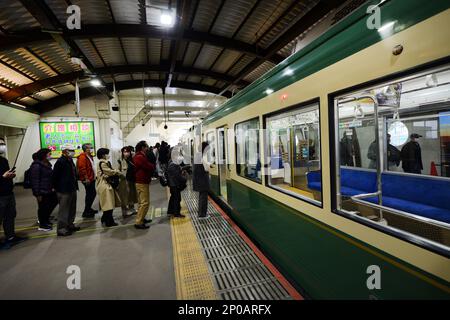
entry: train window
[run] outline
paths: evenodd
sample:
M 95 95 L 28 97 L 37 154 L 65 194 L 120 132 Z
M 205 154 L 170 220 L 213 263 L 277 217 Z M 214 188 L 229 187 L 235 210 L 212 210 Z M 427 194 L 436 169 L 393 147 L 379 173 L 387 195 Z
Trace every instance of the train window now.
M 336 195 L 337 210 L 386 227 L 408 232 L 425 239 L 449 246 L 450 240 L 450 69 L 439 69 L 349 94 L 335 99 L 335 118 L 337 122 L 335 126 L 336 148 Z
M 266 134 L 268 143 L 266 153 L 269 170 L 267 182 L 269 186 L 278 190 L 314 203 L 315 204 L 320 204 L 322 195 L 320 187 L 321 181 L 320 137 L 319 116 L 319 104 L 315 103 L 303 107 L 299 107 L 289 111 L 272 115 L 266 118 Z
M 261 182 L 261 167 L 259 143 L 259 119 L 257 118 L 244 122 L 235 125 L 236 143 L 236 171 L 238 175 L 253 180 L 257 182 Z
M 207 161 L 212 164 L 215 164 L 215 135 L 214 131 L 212 131 L 206 134 L 206 142 L 208 142 L 209 147 L 207 150 L 207 155 L 206 153 L 207 159 Z

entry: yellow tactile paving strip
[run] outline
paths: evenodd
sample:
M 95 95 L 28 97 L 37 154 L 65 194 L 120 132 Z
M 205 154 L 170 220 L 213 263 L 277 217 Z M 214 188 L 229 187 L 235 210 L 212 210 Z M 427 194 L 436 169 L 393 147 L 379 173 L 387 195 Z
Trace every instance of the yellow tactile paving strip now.
M 182 300 L 213 300 L 218 299 L 212 277 L 209 272 L 207 261 L 203 253 L 202 247 L 198 239 L 188 211 L 184 201 L 182 201 L 182 214 L 187 216 L 184 218 L 171 218 L 171 225 L 174 260 L 174 266 L 176 282 L 177 299 Z

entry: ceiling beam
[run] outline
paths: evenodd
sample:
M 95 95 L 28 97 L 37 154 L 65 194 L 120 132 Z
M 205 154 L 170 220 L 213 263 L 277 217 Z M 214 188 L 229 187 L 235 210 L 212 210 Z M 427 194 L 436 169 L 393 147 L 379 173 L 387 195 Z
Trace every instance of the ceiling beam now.
M 264 55 L 261 57 L 256 57 L 255 59 L 239 72 L 235 79 L 232 83 L 225 85 L 221 93 L 227 92 L 232 86 L 237 84 L 253 71 L 284 47 L 328 13 L 332 10 L 337 8 L 345 2 L 345 0 L 331 0 L 327 1 L 321 1 L 288 29 L 264 51 Z
M 255 57 L 262 58 L 263 54 L 262 49 L 258 48 L 251 44 L 237 40 L 204 32 L 187 29 L 182 32 L 181 37 L 173 30 L 167 30 L 153 26 L 148 25 L 126 24 L 118 24 L 114 25 L 108 24 L 89 24 L 84 26 L 79 30 L 70 30 L 66 31 L 67 35 L 74 39 L 100 38 L 109 37 L 144 37 L 161 39 L 174 40 L 178 39 L 211 45 L 241 52 Z M 270 60 L 274 63 L 278 63 L 285 59 L 279 55 L 273 55 Z
M 44 0 L 20 0 L 21 3 L 27 10 L 39 23 L 43 29 L 49 30 L 55 32 L 50 34 L 56 42 L 72 56 L 78 57 L 82 58 L 83 62 L 89 70 L 94 70 L 93 66 L 77 45 L 74 40 L 70 38 L 64 33 L 65 27 L 59 20 L 52 10 Z M 110 97 L 113 97 L 109 90 L 102 92 Z M 101 79 L 100 79 L 103 83 L 105 82 Z
M 40 113 L 51 111 L 74 100 L 74 92 L 69 92 L 59 96 L 43 101 L 33 106 L 32 108 Z M 219 93 L 220 89 L 205 85 L 182 81 L 172 81 L 172 87 L 185 89 L 202 91 L 217 94 Z M 126 81 L 116 82 L 116 90 L 122 90 L 142 88 L 142 80 L 133 80 L 131 81 Z M 99 94 L 96 88 L 90 87 L 80 89 L 80 98 L 83 99 L 91 97 Z M 164 88 L 165 81 L 161 80 L 144 80 L 144 86 L 149 87 L 155 87 Z M 222 95 L 229 98 L 232 94 L 228 92 Z M 108 89 L 112 90 L 112 84 L 108 84 Z
M 63 83 L 71 82 L 84 77 L 84 73 L 82 71 L 78 71 L 59 75 L 32 82 L 32 83 L 13 88 L 1 95 L 0 96 L 3 101 L 8 102 L 24 97 Z M 167 63 L 159 65 L 124 65 L 99 68 L 92 70 L 95 74 L 100 75 L 132 74 L 138 74 L 148 72 L 169 72 L 169 68 Z M 174 74 L 187 74 L 207 77 L 229 83 L 233 82 L 234 77 L 212 71 L 187 67 L 178 66 L 171 72 Z M 249 83 L 243 81 L 241 85 L 248 85 Z
M 188 16 L 189 9 L 191 5 L 191 0 L 177 0 L 177 11 L 175 25 L 175 29 L 176 39 L 171 41 L 170 56 L 170 63 L 169 72 L 167 78 L 166 87 L 170 87 L 176 65 L 178 52 L 179 50 L 183 32 L 187 23 L 188 19 L 187 14 Z

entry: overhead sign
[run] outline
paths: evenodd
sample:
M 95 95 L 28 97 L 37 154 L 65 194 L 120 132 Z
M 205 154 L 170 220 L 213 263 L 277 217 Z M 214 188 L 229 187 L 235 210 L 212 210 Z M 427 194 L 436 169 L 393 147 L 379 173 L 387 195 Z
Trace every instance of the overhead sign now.
M 82 152 L 82 145 L 89 142 L 93 147 L 93 152 L 95 149 L 94 122 L 90 121 L 88 122 L 39 122 L 40 130 L 40 135 L 41 147 L 52 150 L 52 158 L 59 158 L 61 155 L 61 146 L 65 144 L 72 144 L 75 149 L 75 158 Z

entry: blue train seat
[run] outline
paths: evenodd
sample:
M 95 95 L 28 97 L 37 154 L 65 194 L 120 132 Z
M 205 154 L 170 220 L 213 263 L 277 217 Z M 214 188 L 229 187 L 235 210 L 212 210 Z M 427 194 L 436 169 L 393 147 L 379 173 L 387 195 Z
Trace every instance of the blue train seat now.
M 353 196 L 359 194 L 375 192 L 376 190 L 376 172 L 356 169 L 341 168 L 341 194 L 345 196 Z M 307 174 L 307 187 L 313 190 L 321 191 L 321 171 L 313 171 L 308 173 Z
M 450 182 L 425 176 L 413 176 L 389 173 L 382 173 L 382 199 L 383 205 L 389 207 L 417 215 L 448 223 L 450 223 Z M 377 202 L 377 198 L 370 198 L 365 200 L 375 203 Z

